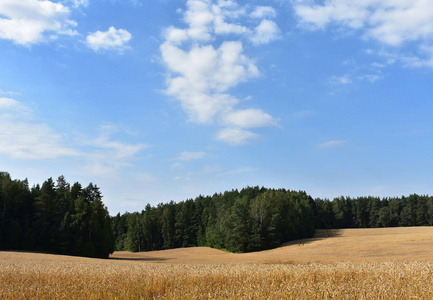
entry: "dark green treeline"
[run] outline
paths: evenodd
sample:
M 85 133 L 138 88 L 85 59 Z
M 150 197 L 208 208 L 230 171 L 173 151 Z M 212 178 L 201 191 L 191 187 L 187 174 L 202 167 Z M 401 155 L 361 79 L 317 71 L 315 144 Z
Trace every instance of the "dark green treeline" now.
M 232 190 L 206 197 L 202 196 L 177 203 L 171 202 L 153 207 L 148 204 L 142 212 L 127 213 L 110 217 L 106 208 L 102 202 L 102 197 L 98 187 L 91 183 L 84 189 L 79 182 L 71 186 L 62 175 L 54 182 L 51 177 L 42 184 L 29 188 L 28 181 L 12 180 L 7 172 L 0 172 L 0 250 L 23 250 L 106 258 L 114 250 L 144 251 L 196 246 L 207 246 L 237 252 L 246 252 L 273 248 L 291 240 L 312 237 L 315 229 L 348 228 L 364 228 L 406 226 L 433 226 L 433 197 L 415 195 L 398 198 L 360 197 L 354 198 L 342 197 L 331 200 L 314 199 L 305 192 L 255 187 L 248 187 L 241 190 Z
M 337 198 L 332 201 L 319 199 L 314 200 L 304 192 L 289 191 L 282 189 L 277 190 L 255 187 L 248 187 L 240 191 L 234 190 L 205 197 L 201 196 L 178 203 L 159 204 L 156 208 L 149 205 L 141 212 L 127 213 L 113 217 L 113 221 L 116 244 L 116 250 L 143 251 L 195 246 L 207 246 L 237 252 L 246 252 L 272 248 L 291 240 L 312 237 L 315 229 L 346 228 L 363 228 L 403 226 L 433 226 L 433 197 L 413 195 L 408 197 L 394 198 L 360 197 L 356 198 L 344 197 Z
M 114 239 L 111 219 L 106 208 L 102 202 L 102 197 L 98 187 L 91 183 L 84 189 L 79 182 L 70 186 L 62 175 L 55 183 L 51 177 L 40 186 L 36 185 L 30 189 L 27 180 L 12 180 L 7 172 L 0 172 L 0 250 L 22 250 L 105 258 L 114 251 Z
M 237 252 L 253 251 L 275 247 L 286 241 L 307 237 L 311 237 L 314 233 L 314 200 L 305 193 L 281 190 L 270 190 L 256 187 L 227 192 L 206 197 L 200 196 L 193 200 L 189 200 L 178 203 L 161 204 L 156 207 L 147 206 L 142 212 L 119 214 L 113 218 L 117 250 L 143 251 L 181 247 L 200 246 L 207 246 Z

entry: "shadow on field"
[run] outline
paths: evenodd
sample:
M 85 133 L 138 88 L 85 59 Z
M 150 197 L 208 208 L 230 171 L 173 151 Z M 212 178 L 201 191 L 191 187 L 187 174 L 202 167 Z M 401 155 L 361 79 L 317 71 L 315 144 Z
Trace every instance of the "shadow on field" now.
M 316 229 L 315 235 L 311 238 L 305 239 L 294 240 L 283 244 L 281 247 L 291 246 L 296 245 L 301 246 L 309 244 L 318 241 L 329 238 L 333 238 L 341 236 L 341 230 L 339 229 Z

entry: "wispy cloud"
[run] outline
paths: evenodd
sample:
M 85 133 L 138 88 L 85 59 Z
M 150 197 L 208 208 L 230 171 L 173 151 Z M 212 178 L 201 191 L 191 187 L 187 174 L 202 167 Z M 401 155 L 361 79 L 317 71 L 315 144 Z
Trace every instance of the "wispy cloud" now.
M 352 83 L 352 79 L 351 79 L 350 75 L 346 74 L 342 76 L 335 76 L 331 77 L 329 81 L 331 85 L 345 85 L 350 84 Z
M 185 163 L 189 162 L 202 160 L 206 158 L 212 157 L 212 155 L 208 153 L 204 152 L 194 152 L 184 151 L 180 153 L 177 157 L 173 158 L 176 162 L 171 165 L 172 170 L 173 169 L 183 169 L 185 165 Z
M 66 146 L 62 140 L 62 136 L 51 129 L 48 125 L 39 123 L 34 123 L 30 121 L 31 109 L 16 100 L 8 98 L 0 98 L 0 153 L 14 158 L 23 159 L 54 159 L 59 157 L 72 156 L 78 156 L 81 154 L 71 147 Z
M 230 145 L 235 146 L 243 145 L 253 139 L 258 139 L 259 135 L 250 131 L 244 130 L 240 128 L 224 128 L 219 131 L 216 136 L 216 139 L 224 142 Z
M 203 159 L 206 155 L 206 153 L 204 152 L 189 152 L 183 151 L 185 152 L 181 152 L 177 158 L 177 160 L 186 161 L 196 160 Z
M 320 144 L 316 147 L 319 149 L 322 149 L 335 148 L 343 146 L 348 142 L 344 140 L 331 140 L 333 141 L 328 141 Z
M 0 115 L 4 117 L 6 115 L 12 112 L 15 114 L 27 114 L 31 111 L 28 107 L 13 99 L 12 98 L 0 97 Z
M 139 173 L 141 174 L 136 174 L 136 175 L 138 182 L 153 183 L 157 180 L 156 179 L 154 175 L 147 173 Z
M 89 4 L 89 0 L 67 0 L 66 3 L 71 3 L 71 4 L 74 8 L 83 7 L 87 7 Z
M 101 31 L 97 31 L 88 35 L 86 38 L 86 42 L 87 46 L 94 50 L 94 51 L 109 50 L 121 53 L 130 47 L 127 44 L 133 36 L 126 30 L 122 29 L 116 29 L 115 27 L 111 26 L 107 31 L 103 32 Z
M 118 127 L 111 125 L 105 125 L 100 127 L 99 134 L 96 139 L 82 140 L 78 142 L 83 144 L 85 146 L 90 146 L 84 154 L 86 159 L 83 168 L 92 174 L 102 177 L 111 177 L 115 176 L 120 168 L 132 166 L 131 162 L 140 151 L 149 147 L 148 145 L 140 143 L 134 144 L 116 141 L 111 138 L 111 135 L 119 131 Z
M 314 113 L 312 111 L 308 110 L 302 110 L 300 111 L 289 114 L 291 115 L 288 116 L 292 119 L 303 119 L 312 116 Z
M 112 139 L 111 135 L 119 130 L 114 126 L 101 126 L 99 134 L 96 138 L 79 138 L 58 132 L 47 124 L 37 122 L 33 121 L 33 112 L 30 108 L 16 100 L 9 98 L 0 98 L 0 154 L 15 159 L 32 161 L 33 160 L 50 160 L 73 159 L 78 169 L 81 169 L 88 173 L 99 176 L 113 176 L 121 167 L 130 166 L 130 163 L 139 152 L 148 147 L 146 144 L 135 144 L 120 142 Z
M 257 172 L 258 170 L 254 168 L 242 167 L 237 169 L 236 169 L 221 173 L 222 176 L 233 175 L 248 173 L 250 173 Z
M 76 22 L 70 19 L 70 9 L 59 2 L 31 0 L 22 1 L 8 0 L 4 0 L 0 2 L 0 38 L 10 40 L 17 44 L 29 46 L 29 45 L 49 40 L 57 37 L 60 35 L 77 35 L 77 31 L 73 28 L 77 25 Z
M 367 74 L 359 75 L 357 78 L 361 80 L 365 80 L 371 82 L 369 83 L 374 83 L 379 80 L 383 79 L 385 77 L 382 74 L 378 73 L 376 74 Z
M 22 96 L 22 94 L 18 92 L 10 91 L 5 91 L 1 89 L 0 90 L 0 95 L 5 95 L 13 97 L 14 96 Z
M 242 38 L 249 40 L 253 44 L 265 44 L 279 38 L 279 28 L 272 19 L 276 14 L 272 8 L 260 6 L 254 7 L 252 11 L 250 6 L 240 6 L 234 1 L 187 0 L 187 8 L 183 13 L 183 19 L 187 25 L 185 29 L 170 27 L 165 30 L 165 41 L 160 47 L 162 58 L 168 70 L 166 93 L 180 101 L 182 109 L 187 113 L 190 121 L 198 123 L 216 123 L 220 126 L 228 126 L 217 134 L 217 139 L 232 144 L 243 144 L 249 139 L 257 137 L 257 134 L 247 131 L 241 128 L 270 126 L 277 123 L 272 116 L 258 109 L 237 110 L 235 106 L 239 103 L 238 99 L 229 93 L 229 89 L 234 87 L 253 78 L 259 77 L 260 73 L 254 61 L 245 54 Z M 239 136 L 241 140 L 235 143 L 229 137 Z M 247 120 L 247 116 L 255 116 L 255 120 Z M 222 42 L 216 44 L 216 37 Z

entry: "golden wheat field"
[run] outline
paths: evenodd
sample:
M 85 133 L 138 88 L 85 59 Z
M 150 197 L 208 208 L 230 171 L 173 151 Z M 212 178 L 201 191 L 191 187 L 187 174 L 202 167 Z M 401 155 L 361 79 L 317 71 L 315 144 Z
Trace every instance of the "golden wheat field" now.
M 107 260 L 17 252 L 0 252 L 0 299 L 433 299 L 433 227 L 418 227 L 412 228 L 356 229 L 318 231 L 315 238 L 293 242 L 276 249 L 246 254 L 234 254 L 204 247 L 179 249 L 141 253 L 116 252 Z

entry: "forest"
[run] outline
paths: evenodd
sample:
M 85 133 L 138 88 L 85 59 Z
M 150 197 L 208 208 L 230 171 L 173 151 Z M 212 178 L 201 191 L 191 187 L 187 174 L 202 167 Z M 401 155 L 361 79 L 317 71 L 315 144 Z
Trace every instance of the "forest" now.
M 41 185 L 36 185 L 30 188 L 27 180 L 12 180 L 9 173 L 0 172 L 0 250 L 20 250 L 103 258 L 107 258 L 114 249 L 114 239 L 112 222 L 107 209 L 102 202 L 102 196 L 98 187 L 91 183 L 85 188 L 78 182 L 71 186 L 61 175 L 55 183 L 51 177 Z
M 408 197 L 394 198 L 364 197 L 340 197 L 333 200 L 314 198 L 302 191 L 291 191 L 283 189 L 269 189 L 257 186 L 206 196 L 202 196 L 177 203 L 160 204 L 155 207 L 148 205 L 140 212 L 117 214 L 113 219 L 114 232 L 116 243 L 116 250 L 144 251 L 196 246 L 208 246 L 233 252 L 247 252 L 273 248 L 292 240 L 312 237 L 316 229 L 349 228 L 366 228 L 408 226 L 433 226 L 433 197 L 412 194 Z
M 273 248 L 292 240 L 313 237 L 315 229 L 392 227 L 403 226 L 433 226 L 433 197 L 414 194 L 407 197 L 382 198 L 376 197 L 341 197 L 331 200 L 318 198 L 314 199 L 304 191 L 295 191 L 283 189 L 270 189 L 263 187 L 250 187 L 217 193 L 211 196 L 200 196 L 180 202 L 161 203 L 156 206 L 147 205 L 141 212 L 128 212 L 111 217 L 102 201 L 102 195 L 98 187 L 92 183 L 83 188 L 79 182 L 70 185 L 62 175 L 55 181 L 51 178 L 30 188 L 27 180 L 13 180 L 7 172 L 0 172 L 0 250 L 21 250 L 105 258 L 114 251 L 145 251 L 198 246 L 207 246 L 234 252 L 249 252 Z

